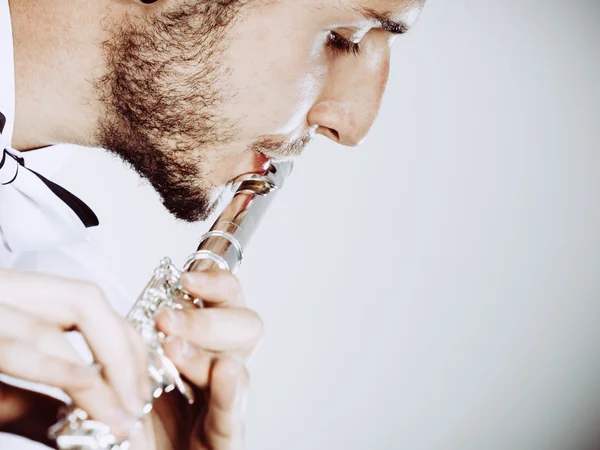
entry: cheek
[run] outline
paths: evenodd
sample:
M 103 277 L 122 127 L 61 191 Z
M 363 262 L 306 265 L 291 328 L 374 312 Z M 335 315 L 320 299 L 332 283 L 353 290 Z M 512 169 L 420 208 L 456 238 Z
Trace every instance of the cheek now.
M 266 81 L 261 88 L 257 88 L 251 95 L 255 101 L 254 105 L 260 105 L 256 115 L 255 125 L 262 130 L 262 134 L 288 135 L 296 131 L 302 133 L 306 131 L 308 113 L 317 100 L 322 84 L 320 78 L 310 73 L 303 67 L 297 69 L 294 74 L 290 73 L 292 69 L 288 66 L 278 73 L 283 74 L 286 70 L 288 75 L 297 75 L 289 76 L 285 81 L 283 76 L 276 76 Z
M 325 77 L 322 71 L 322 62 L 313 57 L 315 39 L 305 31 L 297 30 L 273 30 L 273 23 L 279 22 L 265 19 L 264 27 L 254 22 L 248 30 L 239 30 L 227 53 L 227 60 L 231 69 L 230 85 L 237 94 L 227 109 L 232 118 L 239 121 L 245 134 L 257 136 L 280 134 L 289 134 L 300 128 L 305 128 L 307 114 L 322 90 Z

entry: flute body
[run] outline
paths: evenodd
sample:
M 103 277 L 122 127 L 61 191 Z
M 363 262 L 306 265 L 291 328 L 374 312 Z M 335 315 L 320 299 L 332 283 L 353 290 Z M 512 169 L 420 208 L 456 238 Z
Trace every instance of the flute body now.
M 239 268 L 244 257 L 244 251 L 264 215 L 292 170 L 294 164 L 288 161 L 274 163 L 263 173 L 245 175 L 238 178 L 234 184 L 234 197 L 218 218 L 209 232 L 202 237 L 197 251 L 190 256 L 181 272 L 168 259 L 164 259 L 154 273 L 153 277 L 136 302 L 127 317 L 141 335 L 149 350 L 149 364 L 148 371 L 152 388 L 152 398 L 156 399 L 163 394 L 177 389 L 190 403 L 194 402 L 193 392 L 182 378 L 173 364 L 166 356 L 162 347 L 163 336 L 155 327 L 155 315 L 162 308 L 202 307 L 202 301 L 191 297 L 181 286 L 180 279 L 183 272 L 209 269 L 215 267 L 234 272 Z M 129 448 L 129 441 L 120 441 L 113 436 L 108 426 L 90 418 L 86 412 L 74 406 L 68 406 L 57 423 L 49 431 L 50 438 L 56 441 L 58 450 L 125 450 Z M 148 414 L 153 407 L 150 402 L 143 413 Z

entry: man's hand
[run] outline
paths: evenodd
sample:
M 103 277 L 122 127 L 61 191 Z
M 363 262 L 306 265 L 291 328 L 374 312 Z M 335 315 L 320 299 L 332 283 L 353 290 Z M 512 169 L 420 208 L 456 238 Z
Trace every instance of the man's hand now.
M 48 396 L 18 388 L 0 382 L 0 430 L 7 433 L 21 436 L 36 441 L 45 445 L 52 446 L 53 444 L 48 438 L 48 429 L 51 424 L 55 423 L 58 416 L 59 409 L 64 406 L 63 402 Z
M 125 437 L 141 415 L 143 407 L 149 396 L 149 381 L 147 373 L 147 349 L 139 335 L 111 309 L 100 289 L 92 284 L 36 274 L 9 270 L 0 270 L 0 372 L 21 379 L 63 389 L 77 404 L 94 418 L 107 424 L 119 437 Z M 0 415 L 0 430 L 23 430 L 22 421 L 29 419 L 37 401 L 49 405 L 45 398 L 3 386 L 0 398 L 0 408 L 7 416 Z M 77 330 L 82 333 L 97 362 L 102 365 L 102 370 L 89 368 L 66 339 L 65 331 Z M 52 422 L 42 424 L 50 426 Z
M 244 431 L 244 413 L 249 379 L 245 364 L 260 341 L 263 331 L 262 321 L 256 313 L 246 308 L 242 291 L 237 278 L 228 272 L 215 269 L 204 272 L 186 273 L 181 280 L 184 286 L 194 297 L 202 299 L 205 305 L 204 309 L 165 310 L 157 316 L 157 327 L 168 336 L 164 351 L 185 377 L 197 387 L 205 390 L 207 397 L 205 409 L 197 412 L 189 442 L 192 450 L 238 450 L 243 447 Z

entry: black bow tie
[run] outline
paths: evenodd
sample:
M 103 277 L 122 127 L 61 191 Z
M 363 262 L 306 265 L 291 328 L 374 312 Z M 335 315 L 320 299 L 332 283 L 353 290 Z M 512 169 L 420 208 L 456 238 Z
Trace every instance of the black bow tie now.
M 11 179 L 1 184 L 6 185 L 13 183 L 19 175 L 19 170 L 28 170 L 41 180 L 48 188 L 53 193 L 74 211 L 86 228 L 94 227 L 99 225 L 99 221 L 96 215 L 89 206 L 88 206 L 80 199 L 62 187 L 44 177 L 40 174 L 32 170 L 25 167 L 24 159 L 12 154 L 3 148 L 2 158 L 0 160 L 0 172 L 8 163 L 7 157 L 15 160 L 18 164 Z M 3 131 L 6 123 L 6 118 L 0 111 L 0 135 Z
M 2 170 L 7 158 L 12 158 L 17 161 L 21 169 L 17 169 L 13 178 L 8 182 L 2 184 L 7 185 L 15 181 L 18 176 L 18 170 L 28 170 L 36 176 L 59 198 L 72 209 L 86 227 L 87 228 L 95 227 L 99 225 L 99 220 L 98 218 L 91 208 L 76 196 L 59 185 L 49 180 L 37 172 L 26 168 L 23 158 L 15 156 L 4 149 L 2 157 L 0 161 L 0 170 Z

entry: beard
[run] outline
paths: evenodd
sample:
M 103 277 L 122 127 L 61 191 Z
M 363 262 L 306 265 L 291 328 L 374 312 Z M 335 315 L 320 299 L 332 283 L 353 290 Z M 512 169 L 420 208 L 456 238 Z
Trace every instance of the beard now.
M 172 10 L 167 10 L 141 24 L 125 19 L 123 23 L 110 26 L 111 38 L 102 44 L 106 59 L 107 71 L 96 83 L 96 93 L 106 110 L 99 123 L 96 140 L 100 145 L 123 160 L 151 184 L 160 196 L 165 208 L 179 219 L 190 222 L 206 219 L 217 206 L 211 197 L 214 187 L 207 180 L 206 150 L 212 147 L 227 145 L 239 134 L 235 124 L 226 119 L 222 108 L 236 93 L 228 87 L 229 72 L 222 62 L 229 31 L 245 6 L 243 0 L 193 0 Z

